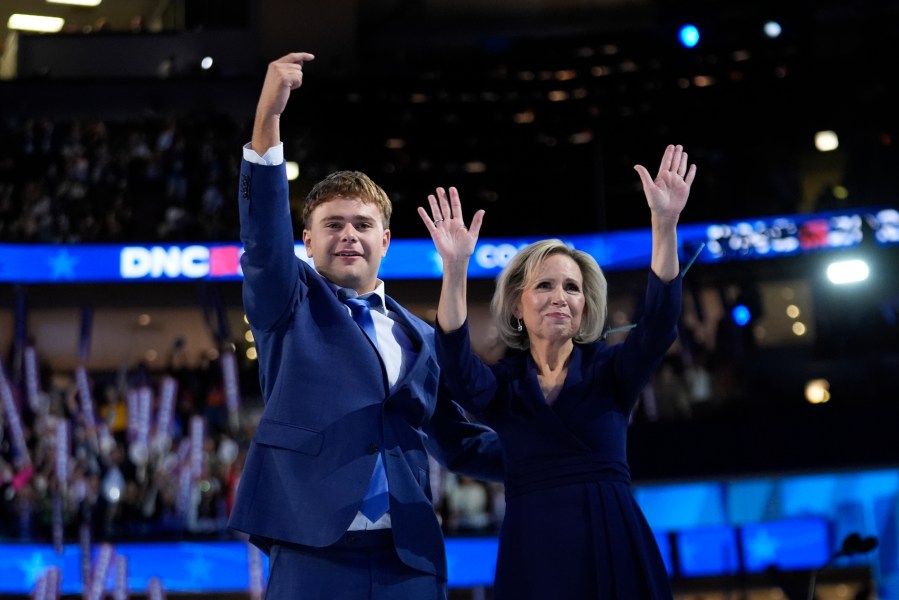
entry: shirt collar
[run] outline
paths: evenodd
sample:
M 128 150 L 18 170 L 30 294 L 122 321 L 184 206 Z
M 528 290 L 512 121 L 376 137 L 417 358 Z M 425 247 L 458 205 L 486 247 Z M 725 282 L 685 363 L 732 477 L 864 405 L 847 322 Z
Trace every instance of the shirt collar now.
M 374 290 L 365 294 L 359 295 L 360 299 L 374 295 L 379 296 L 380 302 L 378 305 L 372 308 L 387 315 L 386 300 L 385 285 L 383 280 L 378 279 L 377 284 Z M 330 287 L 336 292 L 340 287 L 326 279 Z
M 377 287 L 371 292 L 362 295 L 359 297 L 368 297 L 373 295 L 377 295 L 379 297 L 380 301 L 379 305 L 373 308 L 378 311 L 386 314 L 385 289 L 385 285 L 382 280 L 378 279 Z

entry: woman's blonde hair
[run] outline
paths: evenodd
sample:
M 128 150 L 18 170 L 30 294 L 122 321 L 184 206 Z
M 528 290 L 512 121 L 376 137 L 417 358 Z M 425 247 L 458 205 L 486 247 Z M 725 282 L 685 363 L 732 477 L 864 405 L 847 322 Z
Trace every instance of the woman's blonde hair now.
M 512 314 L 520 300 L 523 292 L 537 270 L 548 257 L 558 254 L 570 257 L 579 267 L 582 275 L 585 306 L 579 329 L 574 338 L 575 343 L 589 343 L 595 341 L 601 336 L 607 313 L 607 282 L 599 266 L 593 257 L 585 252 L 571 248 L 558 239 L 549 239 L 530 244 L 520 250 L 498 276 L 496 288 L 491 303 L 491 310 L 502 341 L 512 348 L 529 349 L 529 338 L 526 330 L 518 331 L 518 319 Z

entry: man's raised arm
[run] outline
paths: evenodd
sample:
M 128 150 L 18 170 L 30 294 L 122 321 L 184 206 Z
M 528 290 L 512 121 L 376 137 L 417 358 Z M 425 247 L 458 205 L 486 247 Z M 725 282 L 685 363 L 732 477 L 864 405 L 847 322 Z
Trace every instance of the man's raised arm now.
M 270 63 L 269 64 L 257 106 L 251 143 L 251 147 L 259 156 L 263 156 L 269 149 L 280 144 L 280 116 L 286 107 L 291 91 L 301 86 L 303 77 L 302 67 L 304 62 L 314 60 L 314 56 L 310 53 L 296 52 L 287 55 Z

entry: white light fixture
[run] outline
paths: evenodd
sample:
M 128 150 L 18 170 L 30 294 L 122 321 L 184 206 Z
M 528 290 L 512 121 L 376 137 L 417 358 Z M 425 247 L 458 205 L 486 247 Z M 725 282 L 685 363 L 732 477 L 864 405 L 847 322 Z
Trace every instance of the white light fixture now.
M 45 0 L 49 3 L 56 4 L 60 4 L 80 6 L 91 7 L 95 7 L 101 4 L 102 0 Z
M 869 267 L 865 261 L 858 259 L 833 262 L 827 268 L 826 273 L 828 278 L 831 283 L 838 285 L 861 282 L 867 279 L 869 275 Z
M 9 17 L 7 24 L 7 28 L 11 30 L 16 30 L 46 33 L 55 33 L 60 31 L 63 27 L 65 22 L 63 18 L 15 13 Z

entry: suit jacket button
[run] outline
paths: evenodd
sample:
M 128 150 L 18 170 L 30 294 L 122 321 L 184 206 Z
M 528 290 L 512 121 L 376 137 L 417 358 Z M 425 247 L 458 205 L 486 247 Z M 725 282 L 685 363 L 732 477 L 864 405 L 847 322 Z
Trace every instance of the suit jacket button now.
M 373 443 L 371 443 L 368 448 L 368 453 L 370 454 L 374 454 L 378 452 L 379 448 L 377 444 Z

